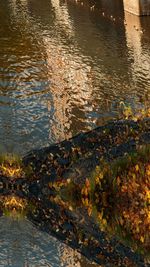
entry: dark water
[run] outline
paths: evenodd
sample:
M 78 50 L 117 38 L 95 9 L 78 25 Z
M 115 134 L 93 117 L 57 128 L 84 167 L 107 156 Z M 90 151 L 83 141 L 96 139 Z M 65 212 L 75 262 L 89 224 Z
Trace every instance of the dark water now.
M 49 1 L 19 0 L 0 0 L 0 127 L 0 150 L 7 152 L 17 152 L 23 154 L 32 149 L 50 144 L 72 136 L 81 131 L 85 131 L 100 125 L 117 116 L 121 100 L 137 108 L 149 101 L 150 89 L 150 17 L 139 18 L 129 14 L 124 15 L 122 1 L 100 1 L 95 10 L 89 8 L 88 1 L 84 4 L 73 1 L 63 1 L 53 0 Z
M 119 113 L 121 100 L 137 109 L 150 102 L 150 17 L 137 17 L 123 12 L 123 5 L 121 0 L 109 1 L 99 1 L 95 9 L 89 7 L 94 3 L 72 1 L 46 0 L 0 0 L 0 151 L 5 152 L 25 154 L 31 149 L 45 146 L 72 136 L 81 131 L 86 131 L 117 117 Z M 29 222 L 23 221 L 18 223 L 2 218 L 0 222 L 1 228 L 0 237 L 0 266 L 69 266 L 85 267 L 92 266 L 83 257 L 54 239 L 36 230 Z
M 45 233 L 39 232 L 29 221 L 25 220 L 16 220 L 8 218 L 0 218 L 0 224 L 1 228 L 0 233 L 0 246 L 1 250 L 0 257 L 0 266 L 2 267 L 6 266 L 21 267 L 50 267 L 48 266 L 55 267 L 97 267 L 98 265 L 90 263 L 82 256 L 76 251 L 63 244 L 54 238 Z
M 97 267 L 98 265 L 89 262 L 80 254 L 76 251 L 63 244 L 54 238 L 45 233 L 38 231 L 29 221 L 25 220 L 16 220 L 9 218 L 4 217 L 0 219 L 0 224 L 1 228 L 0 233 L 0 246 L 1 250 L 0 257 L 0 266 L 2 267 L 6 266 L 21 267 L 61 267 Z

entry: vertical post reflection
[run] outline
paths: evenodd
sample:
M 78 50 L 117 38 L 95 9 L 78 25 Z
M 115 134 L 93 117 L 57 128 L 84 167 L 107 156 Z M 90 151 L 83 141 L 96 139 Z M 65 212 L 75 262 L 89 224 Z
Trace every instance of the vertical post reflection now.
M 149 62 L 150 60 L 148 51 L 146 45 L 144 48 L 143 43 L 143 38 L 145 30 L 145 25 L 142 25 L 143 19 L 143 18 L 134 15 L 127 12 L 125 12 L 125 24 L 126 36 L 127 44 L 129 51 L 129 57 L 133 59 L 132 68 L 132 72 L 133 80 L 136 84 L 137 82 L 137 74 L 140 73 L 140 78 L 139 82 L 140 82 L 144 81 L 146 76 L 147 76 L 147 81 L 148 81 L 150 77 L 149 66 Z
M 88 65 L 82 61 L 82 57 L 76 56 L 74 52 L 75 48 L 76 47 L 72 48 L 68 41 L 74 42 L 74 35 L 75 35 L 72 21 L 71 21 L 67 6 L 65 3 L 61 4 L 59 0 L 52 0 L 51 2 L 56 18 L 54 22 L 55 24 L 55 28 L 57 31 L 57 36 L 53 38 L 42 36 L 47 56 L 48 70 L 48 75 L 51 81 L 51 85 L 50 89 L 53 95 L 54 109 L 55 111 L 54 116 L 54 120 L 50 127 L 52 131 L 56 137 L 56 140 L 61 140 L 72 136 L 71 129 L 72 124 L 76 123 L 76 116 L 73 115 L 74 112 L 82 114 L 83 120 L 89 122 L 86 118 L 86 114 L 91 107 L 88 107 L 88 101 L 90 100 L 93 88 L 91 79 L 90 74 L 91 69 L 89 65 Z M 68 52 L 65 48 L 63 43 L 64 41 L 68 43 Z M 80 127 L 80 122 L 82 125 L 82 117 L 81 120 L 78 119 L 78 127 Z

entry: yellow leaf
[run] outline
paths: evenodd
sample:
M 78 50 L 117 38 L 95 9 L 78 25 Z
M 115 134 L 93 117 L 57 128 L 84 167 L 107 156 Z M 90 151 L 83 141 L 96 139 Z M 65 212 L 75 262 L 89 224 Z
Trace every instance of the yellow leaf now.
M 85 201 L 85 206 L 88 206 L 89 200 L 88 202 L 88 198 L 86 198 Z
M 138 173 L 139 170 L 139 166 L 140 165 L 136 164 L 135 169 Z
M 140 240 L 143 244 L 144 242 L 144 237 L 142 236 L 141 235 Z

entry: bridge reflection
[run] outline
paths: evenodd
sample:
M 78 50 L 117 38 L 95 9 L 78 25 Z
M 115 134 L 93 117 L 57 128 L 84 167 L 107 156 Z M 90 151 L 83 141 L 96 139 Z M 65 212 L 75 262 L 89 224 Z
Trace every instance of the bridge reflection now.
M 123 0 L 124 6 L 125 11 L 127 11 L 138 16 L 146 15 L 150 15 L 150 1 L 148 0 L 133 0 L 135 1 L 129 0 Z
M 139 17 L 134 15 L 127 12 L 125 12 L 125 29 L 128 52 L 131 59 L 133 56 L 133 61 L 131 67 L 132 76 L 133 80 L 137 87 L 137 89 L 144 78 L 144 76 L 147 77 L 148 84 L 146 85 L 147 84 L 143 85 L 146 87 L 148 85 L 149 87 L 150 73 L 149 61 L 150 63 L 149 47 L 147 41 L 143 48 L 143 42 L 145 38 L 148 40 L 150 37 L 148 27 L 149 24 L 148 21 L 149 18 Z M 142 78 L 142 74 L 139 82 L 136 82 L 136 76 L 138 72 L 143 72 L 143 70 L 145 74 Z

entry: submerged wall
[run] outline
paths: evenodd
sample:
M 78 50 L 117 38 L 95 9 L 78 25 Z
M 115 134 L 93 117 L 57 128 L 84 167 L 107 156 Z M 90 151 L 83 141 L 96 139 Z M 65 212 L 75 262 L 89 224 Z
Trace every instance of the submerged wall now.
M 139 16 L 146 15 L 150 15 L 150 0 L 123 0 L 124 4 L 124 10 Z

